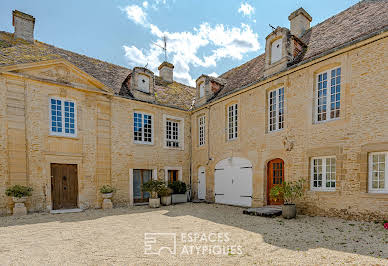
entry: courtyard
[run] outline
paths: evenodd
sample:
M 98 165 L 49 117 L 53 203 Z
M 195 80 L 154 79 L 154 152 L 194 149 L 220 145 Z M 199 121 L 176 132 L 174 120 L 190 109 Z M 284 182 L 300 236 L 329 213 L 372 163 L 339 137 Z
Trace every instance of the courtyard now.
M 300 216 L 293 220 L 286 220 L 282 218 L 267 218 L 243 215 L 242 208 L 222 205 L 189 203 L 152 209 L 147 206 L 139 206 L 127 208 L 117 208 L 110 210 L 87 210 L 81 213 L 53 214 L 32 214 L 18 218 L 10 216 L 0 218 L 0 264 L 69 264 L 103 265 L 116 264 L 157 264 L 161 265 L 204 264 L 216 265 L 307 264 L 369 264 L 388 265 L 388 232 L 382 225 L 368 222 L 349 221 L 336 218 Z M 170 233 L 156 235 L 155 243 L 149 241 L 150 249 L 145 249 L 145 233 Z M 160 255 L 150 253 L 160 251 Z M 159 249 L 164 246 L 171 249 Z

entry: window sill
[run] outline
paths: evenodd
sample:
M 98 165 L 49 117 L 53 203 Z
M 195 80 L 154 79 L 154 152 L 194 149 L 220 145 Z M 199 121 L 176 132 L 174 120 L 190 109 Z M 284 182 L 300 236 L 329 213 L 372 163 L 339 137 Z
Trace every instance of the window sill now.
M 173 150 L 178 150 L 176 151 L 185 150 L 181 147 L 172 147 L 164 146 L 164 149 Z
M 334 189 L 310 189 L 310 192 L 336 192 L 336 190 Z
M 151 142 L 144 142 L 134 141 L 133 144 L 140 145 L 144 145 L 151 146 L 155 144 L 153 142 L 149 143 Z
M 75 140 L 79 140 L 80 138 L 77 136 L 69 136 L 61 135 L 49 134 L 48 137 L 59 138 L 71 139 Z
M 327 123 L 341 120 L 341 117 L 339 117 L 337 118 L 332 119 L 321 121 L 314 121 L 314 123 L 312 124 L 316 125 L 323 124 Z
M 283 128 L 281 129 L 274 130 L 270 131 L 267 131 L 266 134 L 273 134 L 281 132 L 285 129 Z
M 366 193 L 371 194 L 388 194 L 388 191 L 386 190 L 374 190 L 376 191 L 372 190 L 370 190 Z

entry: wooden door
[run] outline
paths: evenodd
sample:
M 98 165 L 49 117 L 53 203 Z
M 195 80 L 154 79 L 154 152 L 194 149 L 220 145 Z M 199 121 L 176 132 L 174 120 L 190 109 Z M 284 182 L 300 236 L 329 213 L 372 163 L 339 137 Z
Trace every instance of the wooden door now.
M 78 207 L 78 187 L 77 164 L 51 164 L 51 187 L 52 203 L 53 209 L 69 209 Z
M 168 182 L 171 183 L 175 181 L 178 181 L 178 170 L 168 170 Z
M 203 201 L 206 197 L 206 175 L 205 170 L 206 170 L 204 166 L 200 166 L 198 170 L 198 199 L 203 199 Z
M 152 179 L 152 170 L 140 169 L 134 169 L 133 172 L 133 187 L 134 203 L 139 203 L 148 202 L 150 196 L 149 192 L 143 192 L 142 189 L 142 185 Z
M 284 163 L 282 159 L 273 159 L 275 160 L 271 160 L 268 164 L 267 183 L 267 201 L 268 205 L 279 205 L 283 204 L 283 200 L 276 201 L 270 198 L 270 191 L 275 185 L 279 185 L 283 184 L 284 180 Z

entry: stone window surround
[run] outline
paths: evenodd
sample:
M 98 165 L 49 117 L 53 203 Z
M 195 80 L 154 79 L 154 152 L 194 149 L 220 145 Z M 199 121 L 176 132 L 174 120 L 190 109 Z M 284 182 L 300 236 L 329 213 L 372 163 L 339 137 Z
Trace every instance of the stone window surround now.
M 49 136 L 59 137 L 72 138 L 77 138 L 78 136 L 78 107 L 77 102 L 75 99 L 71 98 L 57 96 L 51 95 L 48 99 L 48 103 L 49 109 L 48 107 L 49 113 Z M 62 107 L 61 111 L 62 115 L 63 132 L 62 133 L 54 132 L 52 130 L 52 125 L 51 104 L 51 99 L 60 100 L 62 101 Z M 65 127 L 64 118 L 65 118 L 64 113 L 64 101 L 69 101 L 74 103 L 74 127 L 75 132 L 74 134 L 66 133 L 64 131 Z
M 199 147 L 203 147 L 206 143 L 206 115 L 204 114 L 198 116 L 198 145 Z M 201 127 L 202 129 L 202 135 L 201 133 Z M 202 136 L 202 141 L 201 140 L 201 134 Z M 202 123 L 201 125 L 201 121 L 202 119 Z M 201 145 L 201 141 L 202 143 Z
M 326 171 L 326 161 L 324 163 L 323 160 L 330 159 L 334 158 L 336 163 L 337 164 L 336 160 L 336 156 L 332 156 L 331 155 L 327 156 L 323 156 L 311 157 L 310 160 L 310 190 L 313 191 L 321 191 L 325 192 L 326 191 L 330 192 L 335 191 L 337 186 L 337 181 L 335 177 L 335 182 L 336 186 L 334 188 L 330 187 L 326 187 L 326 178 L 327 180 Z M 322 159 L 322 169 L 323 169 L 322 173 L 322 178 L 321 183 L 322 181 L 322 186 L 320 187 L 315 187 L 313 186 L 314 178 L 314 165 L 313 163 L 314 159 Z M 337 165 L 335 166 L 337 170 Z M 325 174 L 324 176 L 323 174 L 324 172 Z
M 185 125 L 184 122 L 184 118 L 180 117 L 173 116 L 165 114 L 163 114 L 163 147 L 166 149 L 180 150 L 184 150 L 184 137 L 185 139 L 184 130 Z M 169 119 L 173 120 L 178 121 L 178 135 L 179 147 L 168 147 L 167 144 L 167 132 L 166 123 Z
M 283 85 L 275 88 L 271 88 L 271 89 L 267 91 L 267 131 L 268 133 L 280 131 L 284 129 L 285 117 L 285 109 L 286 105 L 285 103 L 286 99 L 285 94 L 285 89 Z M 283 88 L 283 127 L 279 129 L 278 122 L 279 117 L 278 106 L 278 102 L 276 102 L 276 113 L 275 118 L 276 116 L 275 128 L 274 130 L 270 130 L 270 93 L 275 91 L 278 92 L 278 91 Z M 276 94 L 277 100 L 278 98 L 278 94 Z
M 387 183 L 388 179 L 388 151 L 383 151 L 381 152 L 373 152 L 369 153 L 368 158 L 368 192 L 371 193 L 388 193 L 388 187 Z M 384 174 L 384 188 L 382 188 L 376 189 L 372 188 L 372 184 L 373 164 L 373 159 L 373 155 L 377 155 L 378 154 L 384 154 L 385 156 L 385 160 L 384 158 L 385 163 Z
M 313 79 L 313 112 L 312 123 L 314 124 L 318 124 L 327 123 L 327 122 L 339 120 L 345 116 L 345 108 L 344 101 L 345 91 L 344 87 L 345 81 L 345 70 L 341 62 L 334 62 L 319 68 L 313 71 L 314 78 Z M 339 117 L 331 119 L 329 118 L 325 120 L 321 121 L 318 121 L 318 78 L 319 74 L 321 74 L 325 72 L 329 73 L 332 69 L 333 70 L 338 68 L 341 68 L 341 76 L 340 107 L 340 113 Z M 330 117 L 330 105 L 328 109 L 327 107 L 327 113 Z M 330 86 L 328 86 L 328 90 L 330 93 Z M 328 80 L 329 82 L 329 77 Z
M 156 168 L 139 167 L 135 168 L 130 168 L 129 171 L 129 194 L 130 206 L 132 206 L 134 205 L 133 188 L 133 170 L 135 169 L 139 169 L 152 170 L 152 180 L 157 180 L 157 168 Z
M 133 113 L 133 117 L 135 113 L 139 113 L 143 115 L 144 118 L 144 115 L 148 115 L 151 116 L 151 142 L 139 141 L 135 140 L 133 135 L 132 139 L 134 144 L 138 144 L 153 145 L 154 143 L 154 114 L 153 114 L 149 112 L 145 112 L 141 110 L 134 110 Z M 133 127 L 132 126 L 134 135 L 134 118 L 132 119 Z M 142 124 L 143 126 L 145 125 L 143 124 Z M 143 132 L 144 134 L 144 131 Z

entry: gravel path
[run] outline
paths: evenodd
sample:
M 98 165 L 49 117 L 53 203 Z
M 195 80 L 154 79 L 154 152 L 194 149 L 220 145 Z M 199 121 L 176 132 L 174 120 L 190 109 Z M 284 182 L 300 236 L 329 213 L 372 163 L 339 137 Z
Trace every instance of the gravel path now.
M 388 231 L 380 224 L 342 220 L 333 218 L 300 216 L 293 220 L 285 220 L 281 218 L 266 218 L 244 215 L 241 208 L 236 207 L 208 204 L 193 204 L 189 203 L 152 210 L 145 206 L 107 210 L 89 210 L 82 213 L 64 214 L 34 214 L 19 218 L 9 217 L 0 217 L 0 264 L 27 264 L 31 265 L 54 264 L 74 265 L 79 264 L 97 265 L 127 264 L 133 265 L 156 264 L 161 265 L 174 264 L 217 265 L 308 264 L 312 265 L 327 264 L 339 264 L 388 265 Z M 148 233 L 176 233 L 176 255 L 172 254 L 166 249 L 162 250 L 160 256 L 145 254 L 144 235 Z M 157 252 L 163 245 L 173 250 L 174 235 L 156 235 L 157 240 L 147 252 Z

